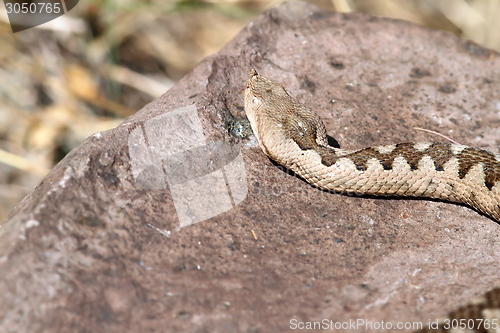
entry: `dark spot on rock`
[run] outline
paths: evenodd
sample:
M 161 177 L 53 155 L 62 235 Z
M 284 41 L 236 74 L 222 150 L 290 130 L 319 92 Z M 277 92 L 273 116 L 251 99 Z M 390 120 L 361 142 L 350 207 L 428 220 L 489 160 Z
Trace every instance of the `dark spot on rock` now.
M 232 135 L 239 138 L 246 138 L 250 136 L 253 132 L 251 126 L 251 125 L 248 119 L 244 119 L 238 118 L 232 116 L 228 116 L 225 122 L 225 126 L 228 132 Z
M 269 17 L 272 22 L 276 25 L 281 25 L 282 20 L 280 16 L 273 14 L 275 13 L 270 13 Z
M 333 13 L 327 12 L 314 12 L 311 16 L 312 19 L 315 20 L 324 19 L 332 15 L 333 15 Z
M 377 289 L 372 288 L 370 285 L 366 284 L 364 284 L 364 283 L 360 285 L 360 287 L 367 290 L 371 292 L 375 291 Z
M 489 59 L 492 55 L 492 51 L 477 44 L 471 41 L 466 41 L 463 45 L 464 50 L 473 55 L 479 58 L 485 59 Z
M 345 21 L 350 21 L 351 19 L 351 17 L 344 13 L 340 14 L 342 15 L 342 19 Z
M 235 243 L 233 242 L 227 245 L 227 246 L 230 250 L 234 251 L 239 250 L 239 246 Z
M 84 216 L 77 220 L 76 221 L 78 224 L 92 228 L 105 228 L 106 224 L 102 221 L 101 221 L 97 218 L 88 216 Z
M 312 93 L 314 93 L 316 88 L 316 84 L 310 80 L 306 78 L 302 81 L 301 86 L 301 87 L 311 92 Z
M 409 76 L 413 78 L 421 78 L 427 76 L 431 76 L 431 73 L 428 71 L 424 69 L 416 68 L 412 68 L 411 72 L 410 72 Z
M 178 264 L 173 267 L 173 271 L 179 273 L 177 272 L 181 272 L 187 270 L 187 266 L 184 264 Z
M 110 171 L 105 172 L 101 173 L 101 177 L 106 181 L 109 183 L 113 184 L 117 184 L 119 181 L 119 179 L 114 172 Z
M 344 63 L 341 61 L 333 59 L 330 60 L 330 65 L 334 68 L 340 70 L 344 69 L 345 67 Z
M 452 93 L 456 92 L 456 89 L 450 86 L 442 86 L 437 90 L 443 93 L 449 94 Z
M 186 320 L 190 319 L 191 315 L 190 311 L 182 310 L 175 314 L 175 318 L 181 319 L 182 320 Z

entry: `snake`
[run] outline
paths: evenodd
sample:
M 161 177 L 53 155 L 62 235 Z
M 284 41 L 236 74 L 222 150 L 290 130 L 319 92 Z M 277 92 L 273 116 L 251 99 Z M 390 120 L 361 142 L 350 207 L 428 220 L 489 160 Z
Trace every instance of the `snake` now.
M 325 126 L 318 114 L 292 97 L 283 86 L 259 74 L 253 68 L 248 79 L 244 95 L 244 108 L 254 134 L 264 154 L 279 164 L 295 173 L 315 187 L 336 193 L 399 197 L 418 197 L 464 204 L 486 215 L 496 221 L 500 222 L 500 155 L 482 149 L 454 143 L 426 142 L 407 142 L 350 150 L 342 149 L 329 146 Z

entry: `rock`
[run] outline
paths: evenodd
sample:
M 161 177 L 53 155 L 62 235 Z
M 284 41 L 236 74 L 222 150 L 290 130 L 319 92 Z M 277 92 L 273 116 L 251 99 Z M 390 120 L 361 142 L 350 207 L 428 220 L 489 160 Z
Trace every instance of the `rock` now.
M 360 331 L 370 330 L 369 324 L 419 322 L 426 326 L 498 286 L 500 259 L 499 224 L 466 207 L 437 201 L 344 196 L 320 191 L 278 167 L 263 155 L 252 136 L 245 138 L 243 93 L 250 68 L 284 85 L 291 95 L 320 113 L 331 136 L 345 149 L 408 141 L 444 141 L 440 137 L 412 129 L 417 126 L 441 133 L 459 142 L 498 152 L 500 95 L 500 57 L 496 53 L 442 31 L 429 30 L 407 22 L 358 14 L 332 14 L 302 2 L 285 2 L 261 15 L 217 54 L 205 59 L 173 88 L 113 130 L 95 134 L 61 161 L 35 190 L 20 203 L 0 229 L 0 332 L 215 332 L 283 332 L 317 320 L 328 329 L 356 322 Z

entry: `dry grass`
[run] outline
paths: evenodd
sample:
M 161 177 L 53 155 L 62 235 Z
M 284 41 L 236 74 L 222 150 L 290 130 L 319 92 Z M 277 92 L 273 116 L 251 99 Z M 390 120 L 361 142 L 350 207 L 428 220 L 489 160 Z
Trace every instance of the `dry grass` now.
M 131 1 L 89 1 L 80 2 L 70 13 L 44 25 L 12 35 L 4 8 L 0 7 L 0 221 L 4 220 L 20 199 L 32 190 L 48 171 L 68 152 L 93 133 L 115 127 L 127 116 L 162 94 L 204 57 L 217 51 L 261 11 L 277 2 L 264 0 L 244 2 L 236 0 L 178 1 L 151 0 L 147 2 Z M 462 37 L 500 51 L 500 0 L 330 0 L 310 1 L 325 9 L 347 12 L 360 11 L 376 15 L 406 19 L 432 28 L 448 30 Z

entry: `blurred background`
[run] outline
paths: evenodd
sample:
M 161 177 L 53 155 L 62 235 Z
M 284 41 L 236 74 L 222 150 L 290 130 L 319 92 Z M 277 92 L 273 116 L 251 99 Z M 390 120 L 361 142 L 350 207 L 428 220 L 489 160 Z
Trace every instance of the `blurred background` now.
M 143 1 L 117 0 L 80 0 L 77 6 L 67 14 L 40 26 L 14 34 L 11 30 L 4 5 L 0 5 L 0 223 L 5 220 L 17 203 L 36 186 L 55 164 L 91 134 L 116 127 L 128 116 L 165 92 L 206 56 L 216 52 L 261 12 L 279 2 L 274 0 L 216 0 L 194 1 L 154 0 Z M 500 0 L 307 0 L 323 9 L 341 12 L 359 12 L 407 20 L 435 29 L 447 30 L 465 39 L 469 39 L 489 48 L 500 51 Z

